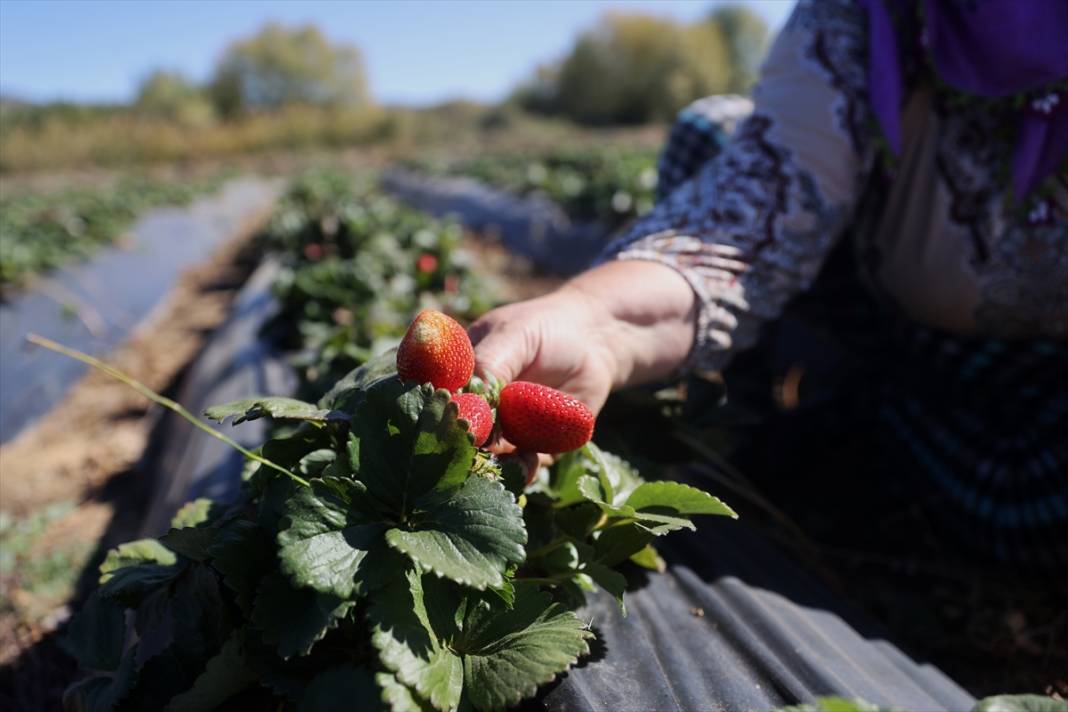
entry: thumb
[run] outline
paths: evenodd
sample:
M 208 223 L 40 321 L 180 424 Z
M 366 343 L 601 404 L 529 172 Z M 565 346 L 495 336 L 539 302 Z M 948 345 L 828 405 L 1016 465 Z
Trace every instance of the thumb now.
M 506 321 L 499 321 L 492 312 L 470 326 L 469 332 L 474 348 L 477 372 L 484 378 L 494 377 L 504 383 L 512 382 L 533 362 L 536 351 L 532 346 L 532 342 L 525 329 L 517 328 Z

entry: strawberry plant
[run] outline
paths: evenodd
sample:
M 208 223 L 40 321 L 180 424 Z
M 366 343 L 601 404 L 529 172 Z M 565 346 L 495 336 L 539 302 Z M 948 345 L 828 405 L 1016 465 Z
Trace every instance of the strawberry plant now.
M 407 165 L 416 170 L 434 175 L 462 175 L 521 196 L 542 195 L 558 204 L 573 221 L 600 221 L 607 229 L 616 229 L 628 221 L 651 210 L 654 202 L 656 183 L 656 152 L 646 150 L 597 148 L 580 150 L 559 150 L 541 154 L 512 154 L 482 155 L 471 159 L 452 162 L 410 161 Z
M 252 398 L 209 409 L 208 417 L 235 423 L 269 417 L 286 426 L 254 452 L 241 450 L 248 460 L 239 497 L 225 504 L 200 499 L 181 509 L 164 536 L 122 544 L 106 556 L 98 587 L 71 624 L 66 646 L 93 675 L 67 689 L 65 704 L 69 710 L 142 709 L 209 710 L 225 705 L 239 709 L 490 710 L 509 708 L 531 696 L 587 653 L 594 632 L 574 614 L 589 592 L 603 587 L 623 605 L 623 565 L 663 566 L 652 543 L 659 537 L 692 524 L 694 514 L 735 515 L 717 498 L 681 483 L 644 481 L 630 464 L 590 443 L 593 415 L 560 393 L 530 384 L 490 385 L 471 377 L 471 346 L 464 329 L 440 312 L 422 312 L 410 327 L 397 316 L 438 300 L 433 285 L 397 296 L 382 285 L 427 269 L 438 223 L 388 202 L 349 203 L 344 181 L 328 178 L 297 187 L 273 222 L 300 203 L 289 232 L 274 227 L 266 238 L 290 263 L 280 289 L 290 340 L 307 355 L 304 393 L 327 392 L 313 402 L 289 398 Z M 518 458 L 498 457 L 485 448 L 502 429 L 514 442 L 564 453 L 551 468 L 529 471 Z M 463 271 L 454 260 L 455 243 L 444 242 L 433 266 L 453 276 Z M 402 341 L 399 348 L 368 358 L 386 340 Z M 343 377 L 329 377 L 348 361 L 363 364 Z M 337 333 L 325 341 L 312 338 L 320 327 Z M 183 413 L 179 406 L 155 395 L 156 402 Z
M 295 181 L 271 219 L 261 239 L 265 247 L 281 256 L 285 266 L 274 290 L 283 310 L 267 328 L 282 346 L 296 352 L 295 364 L 303 381 L 301 395 L 317 399 L 337 380 L 377 352 L 396 344 L 404 333 L 411 314 L 425 307 L 435 307 L 468 320 L 489 309 L 488 287 L 470 267 L 470 258 L 461 247 L 462 231 L 456 223 L 438 220 L 404 206 L 343 175 L 331 172 L 312 172 Z
M 645 482 L 631 465 L 589 443 L 567 454 L 525 487 L 524 472 L 478 447 L 453 393 L 397 376 L 394 350 L 350 373 L 315 405 L 288 398 L 254 398 L 208 409 L 209 418 L 245 421 L 266 416 L 299 424 L 289 435 L 265 442 L 248 470 L 239 499 L 225 505 L 199 499 L 182 508 L 163 537 L 130 542 L 111 551 L 101 567 L 100 585 L 71 625 L 68 646 L 84 667 L 99 672 L 69 688 L 64 699 L 68 709 L 214 709 L 223 703 L 260 708 L 403 710 L 506 709 L 531 696 L 588 652 L 592 632 L 574 612 L 589 591 L 601 586 L 622 602 L 627 581 L 617 568 L 628 560 L 653 569 L 661 565 L 652 542 L 669 532 L 691 527 L 693 514 L 735 515 L 717 498 L 678 482 Z

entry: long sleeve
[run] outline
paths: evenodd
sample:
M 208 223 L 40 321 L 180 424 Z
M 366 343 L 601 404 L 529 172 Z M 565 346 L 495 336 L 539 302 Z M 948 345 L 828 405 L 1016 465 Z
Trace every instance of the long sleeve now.
M 866 23 L 854 0 L 802 0 L 771 49 L 754 96 L 756 109 L 719 153 L 612 244 L 604 253 L 607 259 L 651 260 L 669 265 L 683 274 L 699 298 L 697 337 L 686 367 L 693 369 L 721 369 L 735 352 L 754 345 L 762 323 L 777 317 L 788 300 L 811 285 L 832 247 L 848 226 L 872 160 L 866 84 Z

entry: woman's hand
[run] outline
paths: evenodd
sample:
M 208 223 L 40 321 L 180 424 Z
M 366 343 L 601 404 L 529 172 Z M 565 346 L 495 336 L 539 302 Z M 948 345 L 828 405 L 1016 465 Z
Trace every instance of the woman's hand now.
M 505 381 L 524 380 L 542 383 L 574 395 L 598 412 L 613 389 L 666 377 L 684 361 L 693 342 L 696 297 L 685 279 L 670 267 L 651 261 L 617 261 L 606 263 L 583 273 L 549 295 L 491 310 L 470 327 L 479 372 Z

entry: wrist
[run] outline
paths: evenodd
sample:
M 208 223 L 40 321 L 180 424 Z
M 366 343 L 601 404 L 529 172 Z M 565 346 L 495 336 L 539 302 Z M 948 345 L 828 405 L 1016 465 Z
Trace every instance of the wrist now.
M 568 300 L 578 300 L 583 306 L 591 345 L 611 371 L 613 389 L 656 380 L 676 372 L 688 356 L 693 344 L 696 327 L 697 298 L 692 288 L 682 275 L 668 265 L 650 261 L 626 260 L 605 263 L 577 276 L 559 289 Z

